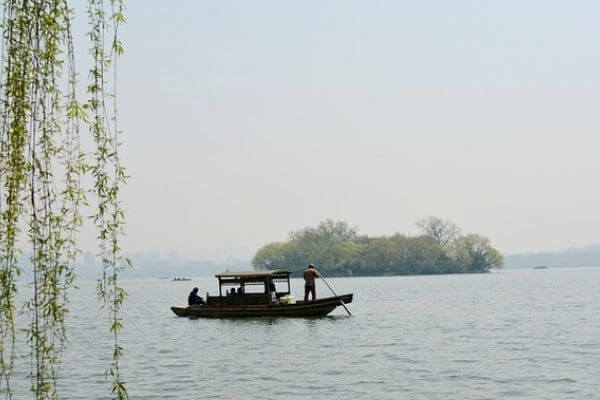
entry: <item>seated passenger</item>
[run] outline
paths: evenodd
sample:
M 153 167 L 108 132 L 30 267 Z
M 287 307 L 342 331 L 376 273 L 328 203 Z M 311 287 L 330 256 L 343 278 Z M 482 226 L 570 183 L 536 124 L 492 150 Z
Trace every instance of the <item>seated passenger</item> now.
M 269 289 L 271 300 L 271 301 L 275 301 L 277 297 L 276 288 L 275 284 L 271 281 L 269 283 Z
M 236 296 L 236 290 L 235 288 L 231 288 L 231 290 L 227 292 L 227 296 Z
M 190 306 L 199 304 L 203 305 L 205 303 L 202 297 L 198 296 L 198 290 L 199 290 L 196 286 L 190 293 L 188 297 L 188 305 Z
M 243 290 L 242 287 L 239 287 L 237 290 L 237 295 L 241 295 L 243 294 Z

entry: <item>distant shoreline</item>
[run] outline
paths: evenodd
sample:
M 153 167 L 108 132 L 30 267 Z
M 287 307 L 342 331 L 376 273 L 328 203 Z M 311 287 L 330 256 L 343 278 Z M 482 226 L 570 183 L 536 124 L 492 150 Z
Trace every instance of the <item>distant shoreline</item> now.
M 584 267 L 592 265 L 600 265 L 600 244 L 593 244 L 580 248 L 572 247 L 562 251 L 552 252 L 551 251 L 525 254 L 514 254 L 504 256 L 505 268 L 526 268 L 544 265 L 553 268 L 558 266 L 563 267 Z

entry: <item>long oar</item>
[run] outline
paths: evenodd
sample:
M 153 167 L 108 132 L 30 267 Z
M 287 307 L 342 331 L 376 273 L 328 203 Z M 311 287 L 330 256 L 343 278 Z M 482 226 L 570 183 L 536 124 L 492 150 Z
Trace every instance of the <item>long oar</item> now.
M 336 297 L 339 297 L 325 279 L 323 275 L 321 274 L 319 274 L 322 280 Z M 352 315 L 351 313 L 340 297 L 339 299 L 341 304 L 349 315 L 351 316 Z

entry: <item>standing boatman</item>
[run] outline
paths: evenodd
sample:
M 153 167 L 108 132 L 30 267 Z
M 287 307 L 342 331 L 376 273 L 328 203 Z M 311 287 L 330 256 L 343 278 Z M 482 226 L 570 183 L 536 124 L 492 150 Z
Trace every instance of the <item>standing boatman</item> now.
M 320 277 L 320 273 L 316 270 L 313 264 L 309 264 L 308 268 L 304 271 L 305 289 L 304 302 L 308 301 L 308 294 L 311 293 L 313 302 L 316 298 L 316 288 L 315 279 Z

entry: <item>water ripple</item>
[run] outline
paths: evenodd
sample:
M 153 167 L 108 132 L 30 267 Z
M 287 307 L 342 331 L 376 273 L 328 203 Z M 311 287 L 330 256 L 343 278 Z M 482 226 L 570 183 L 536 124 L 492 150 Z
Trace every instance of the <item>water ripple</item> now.
M 339 309 L 333 316 L 320 319 L 276 319 L 214 320 L 177 318 L 168 307 L 186 296 L 185 287 L 162 280 L 125 281 L 130 297 L 122 342 L 126 350 L 123 372 L 133 399 L 231 398 L 236 397 L 259 399 L 412 399 L 445 400 L 516 398 L 559 400 L 596 398 L 599 392 L 598 367 L 600 359 L 600 269 L 553 270 L 543 274 L 517 270 L 488 275 L 330 279 L 339 292 L 355 292 L 355 302 L 350 305 L 352 318 Z M 66 350 L 59 383 L 64 399 L 109 399 L 109 384 L 102 373 L 110 363 L 111 340 L 101 328 L 107 319 L 99 310 L 90 312 L 87 301 L 95 291 L 94 282 L 82 282 L 73 299 L 73 311 L 70 316 L 71 346 Z M 23 344 L 23 357 L 15 372 L 19 383 L 27 391 L 28 348 Z M 199 279 L 189 284 L 206 290 L 215 286 L 213 279 Z M 302 294 L 302 280 L 293 280 L 293 292 Z

